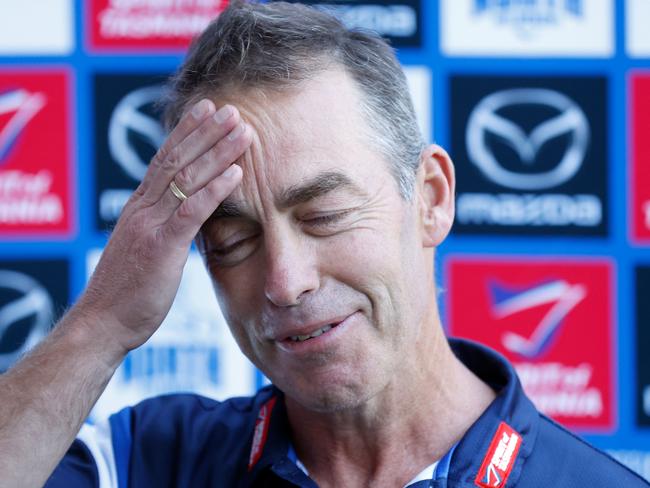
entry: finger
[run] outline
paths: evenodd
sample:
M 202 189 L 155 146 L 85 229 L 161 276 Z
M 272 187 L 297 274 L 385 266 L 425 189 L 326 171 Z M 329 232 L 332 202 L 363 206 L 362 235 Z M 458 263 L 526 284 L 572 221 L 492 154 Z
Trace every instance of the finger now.
M 214 103 L 208 99 L 201 99 L 188 112 L 183 115 L 178 123 L 169 134 L 166 139 L 152 159 L 147 172 L 141 183 L 136 190 L 135 194 L 144 195 L 150 184 L 152 178 L 155 174 L 157 164 L 152 164 L 156 161 L 161 162 L 167 154 L 203 122 L 204 119 L 214 114 L 216 109 Z
M 189 111 L 182 118 L 152 159 L 147 172 L 136 193 L 146 195 L 151 203 L 155 202 L 161 195 L 165 185 L 169 182 L 170 176 L 210 147 L 231 130 L 238 123 L 239 115 L 236 109 L 230 105 L 226 105 L 217 110 L 210 100 L 204 99 L 199 102 Z
M 176 174 L 173 180 L 184 195 L 189 197 L 196 193 L 222 173 L 247 150 L 253 139 L 251 126 L 241 121 L 229 134 L 195 161 Z M 183 203 L 168 187 L 156 204 L 155 215 L 159 216 L 156 220 L 165 221 Z
M 173 179 L 177 186 L 188 196 L 195 193 L 224 171 L 245 152 L 252 142 L 252 129 L 245 122 L 240 122 L 228 135 L 176 174 Z
M 202 118 L 199 124 L 194 126 L 182 140 L 177 142 L 175 137 L 171 144 L 164 143 L 153 159 L 143 182 L 144 190 L 147 196 L 147 200 L 153 203 L 159 199 L 176 173 L 203 153 L 208 150 L 235 127 L 240 119 L 239 113 L 232 105 L 225 105 L 209 116 Z
M 242 180 L 242 168 L 236 164 L 231 164 L 222 174 L 212 180 L 206 185 L 182 203 L 169 219 L 162 227 L 163 237 L 173 242 L 175 239 L 181 246 L 190 245 L 203 224 L 223 201 L 227 198 Z

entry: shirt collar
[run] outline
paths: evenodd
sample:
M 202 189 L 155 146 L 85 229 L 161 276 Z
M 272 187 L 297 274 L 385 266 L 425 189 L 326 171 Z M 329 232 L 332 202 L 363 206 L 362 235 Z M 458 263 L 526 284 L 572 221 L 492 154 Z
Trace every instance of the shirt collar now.
M 519 436 L 519 446 L 509 471 L 508 485 L 514 485 L 521 474 L 525 461 L 532 452 L 537 437 L 539 425 L 539 413 L 523 391 L 513 366 L 500 354 L 480 344 L 465 340 L 449 339 L 450 344 L 455 355 L 475 374 L 496 391 L 497 396 L 484 412 L 471 426 L 457 445 L 449 470 L 448 479 L 460 482 L 473 483 L 483 468 L 493 445 L 497 441 L 496 436 L 500 429 L 503 422 Z
M 467 340 L 450 339 L 449 343 L 455 355 L 476 375 L 495 390 L 497 394 L 495 399 L 469 429 L 460 441 L 439 461 L 434 478 L 474 483 L 502 421 L 521 436 L 521 444 L 509 474 L 509 484 L 514 484 L 521 474 L 525 460 L 531 454 L 538 432 L 539 413 L 523 392 L 514 369 L 504 357 L 489 348 Z M 257 460 L 244 477 L 244 486 L 251 486 L 257 477 L 270 469 L 277 475 L 297 485 L 316 487 L 315 483 L 287 457 L 291 446 L 290 431 L 283 394 L 275 386 L 267 387 L 257 398 L 256 407 L 258 412 L 275 397 L 268 422 L 268 429 Z

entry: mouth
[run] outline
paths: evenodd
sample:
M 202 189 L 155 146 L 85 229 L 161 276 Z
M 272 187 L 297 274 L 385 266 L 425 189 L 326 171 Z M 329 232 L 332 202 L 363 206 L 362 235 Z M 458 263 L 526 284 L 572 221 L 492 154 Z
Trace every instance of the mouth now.
M 328 332 L 339 325 L 339 323 L 330 323 L 320 328 L 309 334 L 301 335 L 293 335 L 284 340 L 289 340 L 293 342 L 304 342 L 311 339 L 318 337 Z
M 283 351 L 296 354 L 323 352 L 332 347 L 336 347 L 347 333 L 350 325 L 358 320 L 358 313 L 356 312 L 351 314 L 320 322 L 302 326 L 286 332 L 283 336 L 277 338 L 275 342 Z

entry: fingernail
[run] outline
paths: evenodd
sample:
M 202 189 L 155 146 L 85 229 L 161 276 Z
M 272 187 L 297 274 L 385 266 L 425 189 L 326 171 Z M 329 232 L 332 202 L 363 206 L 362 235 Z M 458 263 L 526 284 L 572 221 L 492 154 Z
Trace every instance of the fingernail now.
M 206 100 L 204 99 L 195 104 L 195 105 L 192 110 L 192 115 L 197 119 L 199 119 L 203 117 L 207 110 L 208 105 Z
M 233 141 L 243 133 L 245 126 L 243 122 L 239 124 L 228 134 L 228 140 Z
M 219 123 L 223 123 L 224 122 L 230 117 L 232 113 L 232 109 L 230 106 L 226 105 L 221 108 L 216 112 L 214 116 L 215 120 Z
M 227 168 L 223 173 L 223 176 L 230 179 L 230 178 L 234 178 L 235 176 L 240 170 L 239 166 L 235 164 L 233 164 Z

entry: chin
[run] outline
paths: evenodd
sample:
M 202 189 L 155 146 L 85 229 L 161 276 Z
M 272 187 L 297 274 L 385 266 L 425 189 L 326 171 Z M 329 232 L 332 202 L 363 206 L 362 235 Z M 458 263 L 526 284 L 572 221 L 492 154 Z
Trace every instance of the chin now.
M 299 386 L 294 384 L 284 389 L 280 383 L 275 385 L 284 392 L 286 396 L 306 409 L 312 411 L 324 413 L 332 413 L 356 409 L 364 404 L 377 393 L 380 388 L 371 388 L 371 383 L 362 381 L 352 382 L 348 379 L 343 384 L 330 381 L 325 382 L 319 381 L 304 382 Z

